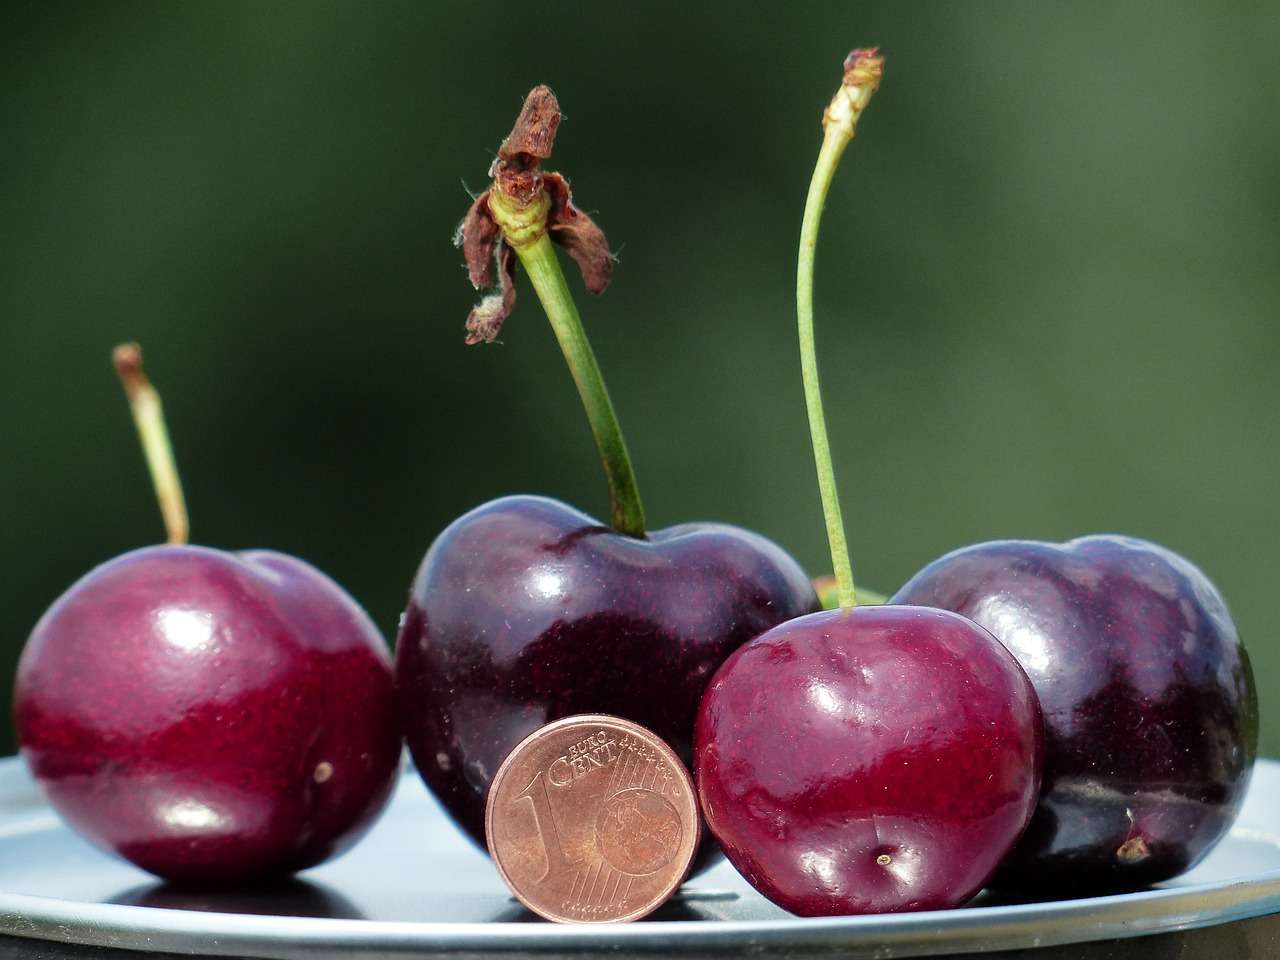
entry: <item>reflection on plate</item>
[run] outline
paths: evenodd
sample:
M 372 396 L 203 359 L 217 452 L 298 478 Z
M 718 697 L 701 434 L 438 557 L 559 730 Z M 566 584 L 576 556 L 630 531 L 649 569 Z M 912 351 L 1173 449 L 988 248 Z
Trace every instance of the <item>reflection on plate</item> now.
M 148 883 L 130 889 L 112 898 L 110 902 L 125 905 L 219 913 L 228 913 L 291 917 L 333 918 L 362 920 L 367 918 L 349 899 L 330 887 L 313 881 L 293 878 L 243 890 L 196 890 L 161 882 Z

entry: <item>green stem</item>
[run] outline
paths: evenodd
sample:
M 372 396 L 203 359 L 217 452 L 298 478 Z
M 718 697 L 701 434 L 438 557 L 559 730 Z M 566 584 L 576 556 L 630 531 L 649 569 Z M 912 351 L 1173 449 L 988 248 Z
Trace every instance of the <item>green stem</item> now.
M 813 314 L 813 282 L 815 254 L 822 211 L 836 167 L 849 140 L 828 133 L 824 140 L 810 185 L 802 224 L 797 273 L 797 312 L 802 372 L 811 435 L 820 491 L 840 606 L 851 608 L 857 605 L 852 570 L 831 454 L 818 373 Z
M 159 395 L 143 371 L 140 347 L 136 344 L 123 344 L 114 349 L 113 362 L 124 388 L 138 433 L 166 530 L 168 544 L 181 545 L 188 543 L 189 523 L 183 492 L 166 425 Z
M 513 246 L 544 308 L 578 389 L 592 430 L 609 487 L 611 502 L 611 525 L 617 531 L 638 538 L 645 537 L 645 519 L 633 466 L 608 392 L 549 236 L 544 230 L 534 241 Z
M 822 213 L 834 174 L 845 149 L 853 137 L 858 118 L 878 85 L 881 62 L 873 51 L 856 51 L 846 63 L 845 81 L 824 116 L 824 137 L 808 191 L 802 224 L 797 269 L 797 316 L 803 380 L 813 448 L 839 603 L 842 608 L 854 608 L 857 604 L 853 574 L 842 515 L 821 394 L 814 331 L 813 305 L 814 263 Z

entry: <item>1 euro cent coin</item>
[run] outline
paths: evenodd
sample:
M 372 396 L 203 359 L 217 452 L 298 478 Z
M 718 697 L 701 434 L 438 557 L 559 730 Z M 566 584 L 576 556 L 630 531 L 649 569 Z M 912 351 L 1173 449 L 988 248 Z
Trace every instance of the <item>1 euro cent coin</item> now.
M 486 838 L 495 865 L 515 896 L 531 910 L 552 921 L 601 923 L 635 920 L 651 912 L 667 900 L 685 878 L 699 843 L 701 824 L 691 777 L 673 751 L 653 733 L 630 721 L 607 715 L 580 715 L 562 719 L 537 730 L 517 746 L 499 768 L 487 797 Z

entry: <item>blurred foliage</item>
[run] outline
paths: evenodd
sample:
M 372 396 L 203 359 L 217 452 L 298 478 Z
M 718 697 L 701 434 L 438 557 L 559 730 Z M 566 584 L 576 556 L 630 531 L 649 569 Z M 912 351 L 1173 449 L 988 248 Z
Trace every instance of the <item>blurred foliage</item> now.
M 1158 540 L 1194 559 L 1225 591 L 1253 656 L 1263 695 L 1264 751 L 1280 752 L 1280 646 L 1266 605 L 1278 556 L 1280 293 L 1280 16 L 1274 4 L 790 3 L 756 16 L 737 4 L 516 5 L 225 1 L 203 4 L 9 4 L 0 18 L 0 315 L 3 544 L 0 548 L 0 652 L 8 672 L 41 610 L 91 565 L 162 536 L 142 463 L 107 355 L 117 340 L 140 339 L 168 410 L 198 542 L 231 548 L 269 546 L 307 558 L 346 584 L 391 637 L 408 583 L 427 544 L 453 516 L 499 493 L 535 490 L 601 514 L 608 506 L 586 426 L 551 335 L 527 287 L 500 346 L 464 348 L 461 325 L 474 298 L 449 238 L 529 86 L 550 82 L 567 110 L 555 160 L 621 253 L 613 289 L 582 307 L 630 441 L 653 525 L 712 517 L 752 527 L 784 543 L 816 574 L 829 568 L 797 373 L 792 306 L 794 246 L 821 115 L 849 46 L 878 42 L 888 54 L 886 79 L 832 192 L 818 267 L 818 337 L 856 570 L 862 582 L 888 592 L 939 553 L 976 540 L 1118 531 Z

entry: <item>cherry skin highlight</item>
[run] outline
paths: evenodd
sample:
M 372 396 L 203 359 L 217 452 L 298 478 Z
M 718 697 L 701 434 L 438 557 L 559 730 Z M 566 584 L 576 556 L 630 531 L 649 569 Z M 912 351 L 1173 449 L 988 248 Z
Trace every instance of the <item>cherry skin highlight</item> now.
M 269 551 L 233 553 L 186 545 L 141 548 L 101 565 L 72 586 L 40 619 L 21 656 L 15 690 L 16 727 L 22 755 L 53 806 L 71 826 L 94 843 L 167 880 L 191 885 L 260 881 L 302 870 L 344 851 L 370 827 L 386 803 L 396 779 L 400 745 L 390 661 L 384 642 L 366 615 L 338 585 L 301 560 Z
M 808 917 L 950 908 L 964 903 L 980 890 L 1025 829 L 1036 804 L 1043 749 L 1039 707 L 1029 680 L 1012 656 L 986 630 L 955 614 L 915 607 L 862 607 L 817 613 L 779 625 L 741 648 L 725 662 L 707 689 L 699 711 L 695 737 L 696 780 L 706 820 L 730 861 L 761 894 L 793 913 Z
M 1249 660 L 1221 595 L 1200 570 L 1174 552 L 1144 540 L 1115 536 L 1091 536 L 1060 544 L 1031 541 L 996 541 L 962 548 L 928 565 L 899 590 L 889 602 L 929 605 L 959 612 L 991 630 L 1021 662 L 1035 686 L 1044 711 L 1046 731 L 1045 777 L 1039 810 L 996 882 L 1019 891 L 1094 893 L 1136 889 L 1179 874 L 1200 861 L 1229 828 L 1242 803 L 1257 750 L 1257 702 Z
M 573 714 L 603 712 L 621 716 L 653 730 L 689 764 L 695 715 L 704 688 L 720 663 L 738 646 L 777 623 L 817 609 L 817 598 L 804 572 L 786 552 L 763 537 L 735 527 L 708 523 L 688 524 L 651 532 L 643 540 L 622 535 L 557 500 L 532 496 L 512 496 L 486 503 L 455 521 L 432 544 L 413 583 L 396 650 L 396 673 L 403 728 L 419 772 L 450 814 L 483 849 L 484 805 L 489 784 L 504 758 L 525 736 L 547 723 Z

